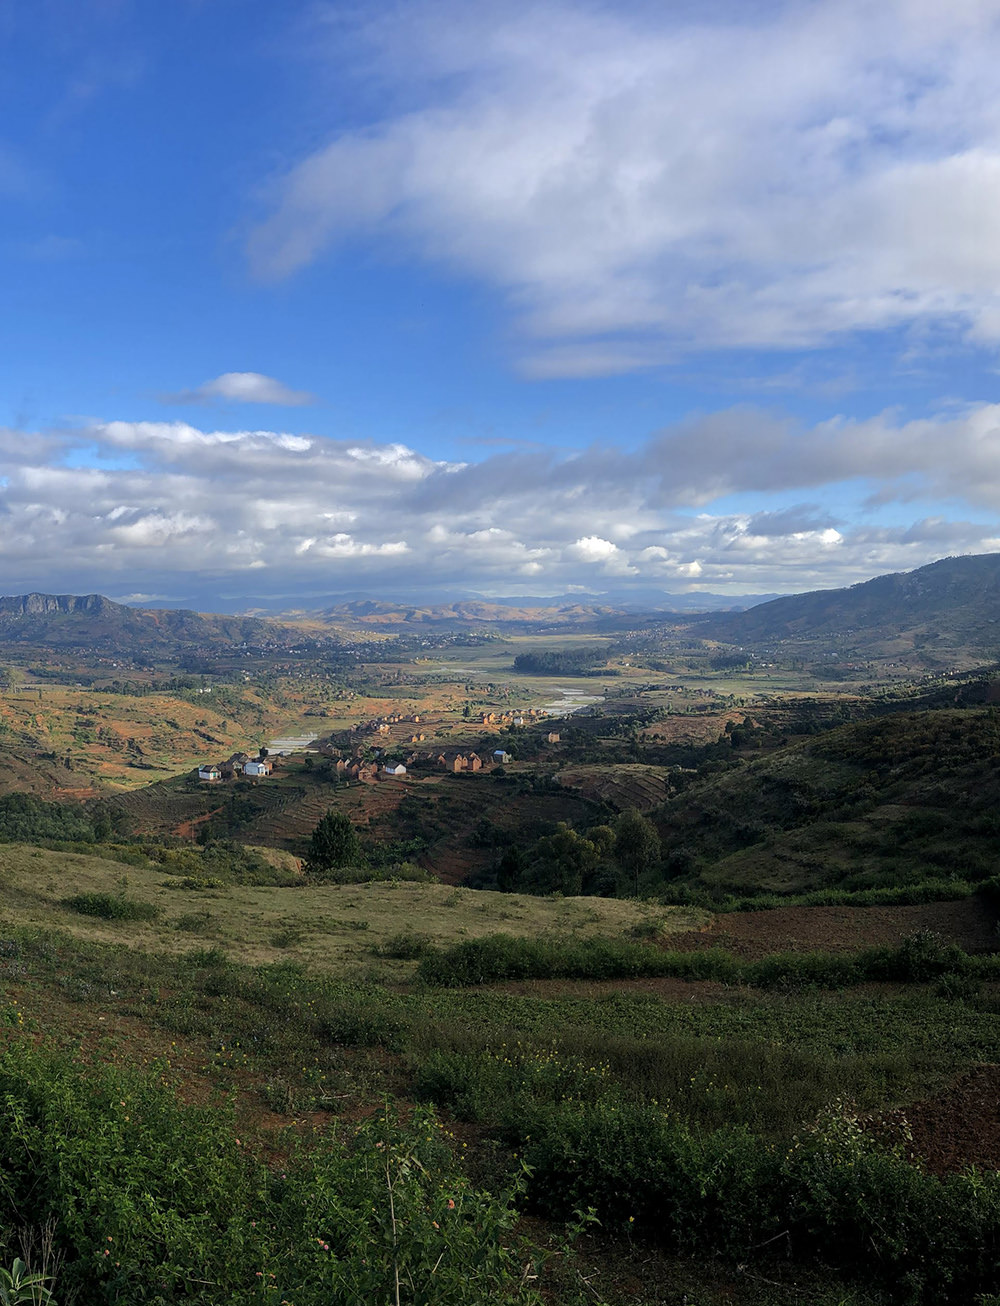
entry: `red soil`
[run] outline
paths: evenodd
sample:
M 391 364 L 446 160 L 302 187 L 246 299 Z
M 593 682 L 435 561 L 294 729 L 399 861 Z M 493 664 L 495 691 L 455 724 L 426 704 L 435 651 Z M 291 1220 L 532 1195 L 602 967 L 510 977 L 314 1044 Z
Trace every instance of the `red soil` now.
M 884 1140 L 901 1144 L 910 1158 L 922 1160 L 933 1173 L 943 1175 L 975 1166 L 983 1170 L 1000 1170 L 1000 1065 L 981 1065 L 964 1072 L 943 1091 L 922 1101 L 865 1121 L 866 1129 Z
M 872 945 L 895 944 L 916 931 L 927 928 L 970 951 L 985 951 L 998 944 L 996 915 L 976 897 L 959 901 L 892 907 L 794 907 L 717 915 L 705 929 L 670 936 L 663 944 L 668 949 L 689 950 L 718 947 L 750 959 L 784 951 L 855 951 Z

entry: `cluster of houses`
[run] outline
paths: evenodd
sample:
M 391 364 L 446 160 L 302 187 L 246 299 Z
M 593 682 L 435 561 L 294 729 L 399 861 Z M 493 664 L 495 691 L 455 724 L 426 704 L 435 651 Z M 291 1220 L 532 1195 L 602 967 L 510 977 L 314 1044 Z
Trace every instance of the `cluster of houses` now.
M 333 763 L 332 769 L 337 776 L 345 779 L 371 783 L 379 779 L 402 778 L 408 774 L 409 768 L 427 768 L 442 769 L 455 774 L 466 773 L 476 773 L 511 761 L 510 755 L 502 749 L 497 749 L 486 759 L 474 752 L 464 753 L 449 750 L 441 752 L 412 753 L 403 761 L 380 764 L 374 761 L 357 758 L 350 760 L 339 758 Z
M 511 710 L 499 712 L 489 711 L 481 713 L 481 721 L 483 725 L 495 726 L 520 727 L 549 715 L 543 709 L 531 708 L 523 710 Z
M 418 725 L 422 719 L 419 714 L 414 713 L 409 715 L 391 714 L 374 718 L 360 722 L 350 728 L 352 734 L 372 735 L 371 734 L 384 736 L 390 734 L 392 726 L 402 723 L 411 722 Z
M 273 761 L 262 752 L 258 757 L 252 758 L 246 752 L 237 752 L 220 764 L 209 763 L 200 765 L 197 769 L 198 780 L 210 783 L 233 779 L 238 776 L 257 778 L 269 776 L 273 769 Z

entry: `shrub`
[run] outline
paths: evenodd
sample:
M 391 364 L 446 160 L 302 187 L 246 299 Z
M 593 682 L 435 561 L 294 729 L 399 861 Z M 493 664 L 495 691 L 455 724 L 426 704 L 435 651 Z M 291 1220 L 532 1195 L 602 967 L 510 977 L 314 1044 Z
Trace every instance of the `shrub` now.
M 281 1170 L 270 1171 L 243 1146 L 230 1105 L 199 1108 L 180 1106 L 161 1066 L 151 1075 L 72 1063 L 20 1042 L 0 1055 L 0 1226 L 12 1224 L 27 1209 L 39 1220 L 51 1219 L 67 1261 L 60 1275 L 68 1296 L 87 1302 L 189 1302 L 204 1306 L 243 1306 L 285 1298 L 299 1306 L 328 1306 L 332 1302 L 404 1302 L 409 1306 L 466 1306 L 472 1302 L 539 1306 L 541 1299 L 525 1269 L 525 1249 L 513 1233 L 519 1183 L 493 1196 L 474 1187 L 446 1144 L 434 1114 L 420 1109 L 402 1126 L 390 1106 L 356 1127 L 293 1148 Z
M 744 984 L 757 987 L 839 987 L 871 981 L 919 982 L 949 974 L 993 975 L 1000 967 L 1000 956 L 972 956 L 928 931 L 920 931 L 895 947 L 874 947 L 855 953 L 812 952 L 773 954 L 756 961 L 745 961 L 717 948 L 685 952 L 664 950 L 648 945 L 608 939 L 571 940 L 529 939 L 495 933 L 445 948 L 429 947 L 419 962 L 418 975 L 427 983 L 459 987 L 506 980 L 557 978 L 600 979 L 660 976 Z
M 62 905 L 80 914 L 115 921 L 150 921 L 156 919 L 160 913 L 159 908 L 152 904 L 128 897 L 124 893 L 118 894 L 99 892 L 85 892 L 63 900 Z
M 375 949 L 376 954 L 389 958 L 401 960 L 417 960 L 427 952 L 431 944 L 431 940 L 429 935 L 410 930 L 406 930 L 389 937 L 383 944 Z

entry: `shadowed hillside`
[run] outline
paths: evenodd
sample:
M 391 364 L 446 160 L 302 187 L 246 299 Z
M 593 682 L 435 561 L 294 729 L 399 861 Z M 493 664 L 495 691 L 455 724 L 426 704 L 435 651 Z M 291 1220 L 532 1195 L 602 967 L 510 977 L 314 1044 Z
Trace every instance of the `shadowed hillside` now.
M 119 604 L 97 594 L 83 596 L 34 594 L 0 598 L 0 647 L 11 646 L 126 656 L 151 653 L 164 656 L 194 649 L 201 650 L 239 645 L 272 646 L 288 645 L 303 641 L 301 633 L 272 620 L 231 616 L 207 616 L 188 610 L 142 610 Z
M 692 779 L 680 794 L 657 810 L 669 879 L 743 894 L 759 890 L 786 893 L 832 887 L 863 889 L 907 885 L 934 878 L 980 881 L 996 873 L 996 841 L 1000 826 L 1000 726 L 994 708 L 973 708 L 898 714 L 849 724 L 717 774 Z
M 914 649 L 930 660 L 965 655 L 983 660 L 1000 643 L 1000 553 L 974 556 L 947 558 L 910 572 L 890 574 L 847 588 L 783 597 L 741 613 L 712 618 L 699 629 L 705 635 L 741 645 L 802 641 L 833 640 L 838 647 L 859 654 L 887 655 Z

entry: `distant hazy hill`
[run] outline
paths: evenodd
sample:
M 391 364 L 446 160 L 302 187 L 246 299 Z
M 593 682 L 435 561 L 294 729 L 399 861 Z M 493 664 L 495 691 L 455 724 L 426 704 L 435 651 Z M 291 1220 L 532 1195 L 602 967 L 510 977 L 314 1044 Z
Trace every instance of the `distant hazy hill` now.
M 207 616 L 186 610 L 141 610 L 119 604 L 97 594 L 83 596 L 34 594 L 0 598 L 0 646 L 11 645 L 130 654 L 155 652 L 161 654 L 196 649 L 211 649 L 245 643 L 255 644 L 288 642 L 302 637 L 276 622 L 258 618 Z
M 992 650 L 1000 639 L 1000 554 L 947 558 L 911 572 L 890 574 L 844 589 L 813 592 L 776 599 L 740 613 L 712 618 L 699 628 L 702 634 L 739 644 L 764 644 L 791 639 L 810 639 L 837 636 L 863 650 L 902 639 L 912 647 L 949 649 Z
M 680 596 L 650 591 L 633 598 L 619 600 L 608 594 L 587 599 L 581 596 L 535 597 L 531 596 L 491 599 L 473 597 L 436 601 L 405 602 L 367 598 L 346 599 L 324 610 L 320 615 L 329 622 L 370 627 L 424 626 L 465 628 L 488 625 L 497 626 L 619 628 L 662 613 L 688 613 L 724 609 L 741 609 L 765 596 L 753 596 L 741 599 L 705 593 Z
M 439 604 L 409 605 L 380 600 L 365 599 L 340 604 L 322 613 L 330 622 L 355 623 L 372 627 L 427 626 L 460 626 L 521 624 L 526 625 L 591 625 L 596 621 L 622 617 L 622 609 L 616 607 L 575 602 L 556 607 L 538 606 L 516 606 L 473 600 Z

